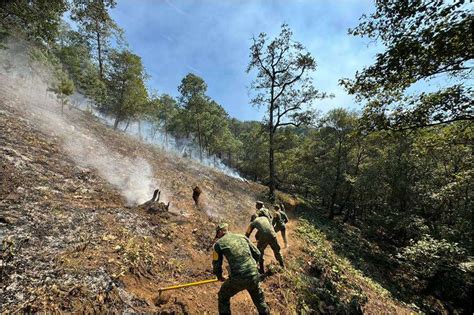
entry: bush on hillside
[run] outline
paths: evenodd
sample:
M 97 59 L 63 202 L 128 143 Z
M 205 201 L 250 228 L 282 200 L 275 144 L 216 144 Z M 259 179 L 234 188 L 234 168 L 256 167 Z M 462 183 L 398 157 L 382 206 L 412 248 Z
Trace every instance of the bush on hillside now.
M 402 265 L 411 272 L 412 281 L 416 281 L 416 284 L 421 293 L 429 294 L 448 302 L 453 309 L 462 309 L 466 311 L 472 307 L 465 304 L 470 298 L 472 287 L 471 275 L 460 267 L 462 262 L 466 259 L 466 252 L 456 243 L 451 243 L 444 239 L 438 240 L 426 234 L 421 239 L 402 249 L 398 256 L 402 261 Z

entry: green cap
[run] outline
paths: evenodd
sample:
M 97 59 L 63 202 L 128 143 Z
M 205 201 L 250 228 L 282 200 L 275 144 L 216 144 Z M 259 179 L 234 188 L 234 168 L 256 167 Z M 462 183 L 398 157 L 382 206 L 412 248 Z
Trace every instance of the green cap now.
M 226 223 L 221 223 L 217 225 L 216 228 L 216 234 L 219 230 L 226 229 L 228 228 L 228 224 Z

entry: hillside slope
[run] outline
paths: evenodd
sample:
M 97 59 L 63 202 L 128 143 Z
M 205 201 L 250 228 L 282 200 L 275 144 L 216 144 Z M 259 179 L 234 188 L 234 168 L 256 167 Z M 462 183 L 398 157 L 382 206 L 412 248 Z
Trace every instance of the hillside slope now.
M 91 115 L 75 109 L 66 110 L 62 116 L 57 101 L 45 92 L 46 88 L 20 77 L 14 79 L 0 72 L 0 236 L 2 247 L 0 297 L 1 313 L 21 311 L 100 312 L 108 311 L 125 312 L 201 313 L 217 311 L 218 283 L 174 291 L 157 299 L 160 287 L 211 278 L 210 256 L 215 224 L 220 221 L 228 221 L 232 231 L 242 233 L 252 212 L 255 200 L 262 198 L 265 188 L 258 184 L 239 180 L 200 165 L 193 161 L 169 154 L 107 127 Z M 327 240 L 308 223 L 293 217 L 290 223 L 290 248 L 282 251 L 289 267 L 284 271 L 273 274 L 273 267 L 262 283 L 271 312 L 283 314 L 306 311 L 334 313 L 341 310 L 335 301 L 347 309 L 372 313 L 411 313 L 410 309 L 392 299 L 387 291 L 363 277 L 346 261 L 338 257 Z M 315 304 L 313 290 L 322 290 L 329 278 L 315 271 L 314 260 L 316 255 L 322 271 L 336 270 L 344 276 L 329 293 L 332 297 Z M 161 188 L 165 202 L 171 201 L 170 213 L 150 213 L 134 206 L 150 197 L 154 188 Z M 234 313 L 251 313 L 255 311 L 249 296 L 241 292 L 231 301 Z M 195 207 L 191 190 L 196 184 L 204 191 L 199 206 Z M 362 292 L 364 299 L 353 299 Z M 268 249 L 267 264 L 271 259 Z

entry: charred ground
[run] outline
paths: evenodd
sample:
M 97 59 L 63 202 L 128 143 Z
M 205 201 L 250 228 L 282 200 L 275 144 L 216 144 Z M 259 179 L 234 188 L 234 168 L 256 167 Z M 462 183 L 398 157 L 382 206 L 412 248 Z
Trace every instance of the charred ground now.
M 25 110 L 22 102 L 29 101 L 15 95 L 15 86 L 0 76 L 0 164 L 1 168 L 0 191 L 0 235 L 3 241 L 0 298 L 3 313 L 45 311 L 74 312 L 139 312 L 190 313 L 216 312 L 219 283 L 176 291 L 157 299 L 160 287 L 211 278 L 210 250 L 213 242 L 213 229 L 216 223 L 223 220 L 231 223 L 231 230 L 242 233 L 253 210 L 254 201 L 263 195 L 265 188 L 258 184 L 235 179 L 189 160 L 167 153 L 107 127 L 96 118 L 80 110 L 72 109 L 65 113 L 72 128 L 83 128 L 120 156 L 142 157 L 149 162 L 164 194 L 162 200 L 171 203 L 169 211 L 153 213 L 144 208 L 130 205 L 115 186 L 104 180 L 97 169 L 81 166 L 64 151 L 64 139 L 41 129 L 34 115 Z M 341 309 L 337 304 L 355 310 L 370 313 L 388 312 L 407 313 L 412 311 L 391 298 L 383 288 L 374 288 L 370 281 L 355 272 L 353 268 L 335 255 L 329 242 L 324 239 L 299 237 L 296 231 L 306 235 L 310 227 L 294 218 L 290 222 L 290 248 L 283 251 L 288 267 L 286 271 L 269 275 L 263 282 L 267 301 L 274 313 L 288 313 L 305 310 L 305 294 L 312 294 L 324 287 L 335 267 L 340 268 L 341 284 L 337 299 L 321 300 L 318 307 L 319 312 L 335 312 Z M 232 301 L 232 309 L 238 313 L 252 313 L 254 308 L 248 295 L 240 292 Z M 202 191 L 198 206 L 193 199 L 193 188 L 197 185 Z M 347 286 L 362 294 L 364 298 L 355 301 Z M 317 261 L 321 265 L 314 265 L 315 254 L 329 259 Z M 286 201 L 290 209 L 297 201 L 287 197 Z

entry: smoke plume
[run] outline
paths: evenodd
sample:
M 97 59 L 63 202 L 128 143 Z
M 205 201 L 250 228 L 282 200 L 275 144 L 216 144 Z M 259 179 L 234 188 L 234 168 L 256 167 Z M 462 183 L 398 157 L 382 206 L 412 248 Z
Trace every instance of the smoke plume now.
M 27 46 L 19 42 L 9 43 L 9 48 L 5 50 L 0 50 L 0 91 L 10 101 L 7 105 L 15 108 L 23 113 L 23 118 L 50 136 L 60 140 L 66 153 L 80 166 L 96 169 L 101 177 L 118 189 L 130 205 L 144 202 L 150 198 L 154 189 L 160 185 L 153 175 L 153 169 L 145 159 L 127 157 L 109 148 L 86 129 L 74 117 L 78 113 L 70 112 L 66 115 L 61 115 L 61 104 L 53 93 L 48 91 L 54 79 L 51 69 L 37 62 L 33 62 L 27 54 Z

